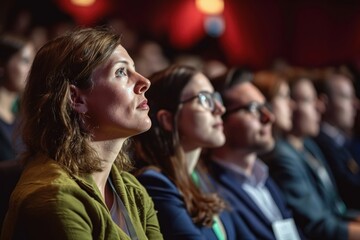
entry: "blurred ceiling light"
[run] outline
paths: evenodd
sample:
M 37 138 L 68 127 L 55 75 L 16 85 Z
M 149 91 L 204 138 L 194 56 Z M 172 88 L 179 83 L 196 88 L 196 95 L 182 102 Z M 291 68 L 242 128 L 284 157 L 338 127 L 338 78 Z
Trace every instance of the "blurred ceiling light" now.
M 207 33 L 209 35 L 213 37 L 220 37 L 223 33 L 225 30 L 225 24 L 224 19 L 220 16 L 207 16 L 205 19 L 204 24 L 205 30 Z
M 96 0 L 71 0 L 71 3 L 78 6 L 85 7 L 89 6 L 94 4 Z
M 196 5 L 199 10 L 204 13 L 207 14 L 215 15 L 220 14 L 223 12 L 224 8 L 224 0 L 196 0 Z

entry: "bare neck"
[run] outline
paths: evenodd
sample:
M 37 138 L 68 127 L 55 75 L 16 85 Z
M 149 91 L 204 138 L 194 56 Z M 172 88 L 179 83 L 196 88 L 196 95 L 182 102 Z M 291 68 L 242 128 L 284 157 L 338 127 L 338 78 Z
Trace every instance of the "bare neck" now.
M 201 148 L 197 148 L 192 150 L 186 151 L 185 152 L 185 157 L 187 164 L 188 169 L 188 173 L 191 174 L 196 166 L 198 162 L 201 152 Z
M 92 143 L 94 149 L 98 152 L 98 156 L 103 160 L 102 163 L 102 168 L 103 170 L 99 172 L 94 172 L 92 175 L 94 180 L 100 191 L 100 192 L 105 200 L 106 200 L 105 195 L 105 189 L 108 178 L 113 164 L 122 147 L 125 140 L 126 139 L 115 139 L 117 140 L 97 141 Z

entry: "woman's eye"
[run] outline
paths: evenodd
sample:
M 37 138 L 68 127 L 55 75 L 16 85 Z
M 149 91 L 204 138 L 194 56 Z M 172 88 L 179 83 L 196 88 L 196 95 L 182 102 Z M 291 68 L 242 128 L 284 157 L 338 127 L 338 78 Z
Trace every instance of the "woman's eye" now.
M 118 78 L 119 77 L 127 76 L 127 73 L 126 68 L 123 67 L 118 69 L 117 70 L 115 74 Z

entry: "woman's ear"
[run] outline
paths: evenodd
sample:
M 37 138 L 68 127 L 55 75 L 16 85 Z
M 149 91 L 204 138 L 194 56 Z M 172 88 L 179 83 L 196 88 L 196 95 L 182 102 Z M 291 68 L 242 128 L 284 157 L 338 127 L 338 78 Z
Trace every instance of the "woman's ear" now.
M 70 97 L 71 105 L 74 110 L 79 113 L 84 114 L 88 111 L 85 99 L 85 96 L 82 94 L 80 89 L 73 85 L 70 85 Z
M 158 111 L 156 116 L 159 123 L 161 127 L 168 131 L 173 131 L 174 126 L 173 125 L 173 114 L 167 110 L 166 110 L 163 109 Z

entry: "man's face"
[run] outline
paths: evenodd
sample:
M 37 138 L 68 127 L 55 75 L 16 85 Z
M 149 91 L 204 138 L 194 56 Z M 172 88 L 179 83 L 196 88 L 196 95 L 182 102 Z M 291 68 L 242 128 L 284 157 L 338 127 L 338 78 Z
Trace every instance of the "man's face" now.
M 295 109 L 293 113 L 293 121 L 292 134 L 293 134 L 299 137 L 304 137 L 315 136 L 319 133 L 320 119 L 320 110 L 319 108 L 317 94 L 313 84 L 310 79 L 304 78 L 295 83 L 292 89 L 292 95 L 295 105 Z
M 269 109 L 264 106 L 265 102 L 265 98 L 257 88 L 250 82 L 237 84 L 225 93 L 225 97 L 230 101 L 227 107 L 228 114 L 225 114 L 224 121 L 224 132 L 226 136 L 226 145 L 235 150 L 247 151 L 249 153 L 262 153 L 270 151 L 274 145 L 274 140 L 272 134 L 272 124 L 274 121 L 274 116 Z M 236 111 L 231 111 L 234 109 L 238 109 L 240 106 L 240 109 Z M 254 107 L 244 108 L 247 106 L 252 106 Z
M 334 77 L 330 81 L 330 93 L 328 97 L 328 101 L 327 110 L 331 123 L 336 127 L 346 132 L 351 131 L 352 127 L 353 128 L 356 112 L 355 92 L 351 80 L 343 76 L 338 75 Z

